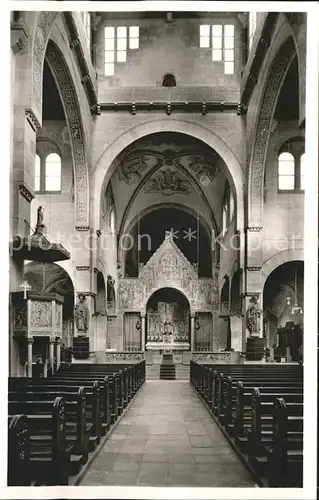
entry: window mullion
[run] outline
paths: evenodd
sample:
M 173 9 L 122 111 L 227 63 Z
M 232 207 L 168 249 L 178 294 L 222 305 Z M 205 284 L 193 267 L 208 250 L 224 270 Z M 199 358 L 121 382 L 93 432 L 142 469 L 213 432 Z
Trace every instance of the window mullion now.
M 295 156 L 295 190 L 300 190 L 301 188 L 301 177 L 300 179 L 301 171 L 300 160 L 300 156 L 299 154 L 296 158 Z
M 40 191 L 45 191 L 45 187 L 46 171 L 46 161 L 41 155 L 40 160 Z

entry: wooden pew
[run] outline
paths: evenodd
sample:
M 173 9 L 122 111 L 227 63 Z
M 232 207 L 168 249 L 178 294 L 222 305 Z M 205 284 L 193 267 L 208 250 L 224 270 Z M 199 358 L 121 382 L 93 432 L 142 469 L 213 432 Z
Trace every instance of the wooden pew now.
M 303 423 L 303 419 L 302 415 L 295 415 L 295 410 L 291 404 L 289 408 L 283 398 L 277 398 L 274 403 L 273 412 L 273 436 L 272 445 L 265 445 L 265 452 L 267 456 L 268 482 L 268 487 L 302 487 L 303 483 L 303 441 L 298 439 L 293 439 L 293 433 L 302 429 Z
M 249 457 L 251 462 L 255 461 L 258 457 L 262 457 L 264 453 L 264 447 L 273 443 L 273 406 L 276 399 L 284 397 L 289 417 L 295 424 L 295 428 L 289 430 L 289 438 L 295 441 L 302 441 L 303 437 L 302 419 L 303 413 L 303 396 L 302 392 L 290 393 L 283 393 L 279 394 L 274 392 L 263 392 L 263 389 L 258 388 L 254 388 L 252 392 L 252 413 L 251 428 L 248 434 L 248 449 Z
M 238 445 L 243 445 L 248 444 L 248 435 L 251 429 L 252 423 L 252 394 L 255 388 L 255 382 L 253 381 L 243 383 L 242 381 L 237 382 L 236 397 L 236 409 L 233 411 L 232 434 L 236 439 Z M 265 379 L 263 383 L 259 382 L 259 389 L 265 396 L 268 392 L 269 397 L 274 400 L 279 394 L 295 394 L 299 395 L 303 390 L 303 386 L 297 381 L 294 383 L 288 383 L 284 381 L 278 381 L 276 385 L 273 381 L 269 382 Z M 264 420 L 267 420 L 266 415 Z
M 100 399 L 100 388 L 97 381 L 82 382 L 83 396 L 85 396 L 85 424 L 86 432 L 89 437 L 89 448 L 94 449 L 96 445 L 100 442 L 101 434 Z M 78 393 L 81 388 L 79 384 L 65 380 L 55 380 L 54 378 L 42 379 L 11 378 L 9 381 L 9 391 L 27 391 L 38 392 L 41 398 L 48 392 L 58 393 L 60 395 L 66 394 L 70 395 L 72 394 L 74 398 L 78 397 Z M 67 428 L 70 435 L 74 434 L 73 428 L 78 425 L 78 418 L 77 413 L 71 411 L 73 407 L 69 407 L 67 414 Z M 79 422 L 82 429 L 84 427 L 84 423 Z
M 28 418 L 24 415 L 14 415 L 8 417 L 8 461 L 7 480 L 8 486 L 30 486 L 30 446 L 29 425 Z
M 303 371 L 296 365 L 272 367 L 264 368 L 265 364 L 250 366 L 222 365 L 215 370 L 213 366 L 193 366 L 191 370 L 191 382 L 216 417 L 229 435 L 233 443 L 254 469 L 256 473 L 264 482 L 267 477 L 270 486 L 302 486 L 303 406 Z M 280 408 L 280 416 L 277 415 L 277 424 L 273 413 L 274 403 L 278 400 L 283 400 L 287 418 L 280 432 L 278 430 L 278 423 L 282 422 L 283 415 L 282 404 Z M 280 469 L 278 462 L 284 450 L 284 466 Z M 285 435 L 284 446 L 279 446 L 278 431 L 280 436 Z M 284 468 L 284 472 L 278 472 Z
M 30 442 L 30 478 L 39 484 L 52 485 L 67 485 L 70 472 L 71 456 L 73 450 L 73 446 L 67 446 L 65 439 L 65 404 L 63 398 L 59 397 L 52 402 L 27 402 L 22 403 L 29 422 Z M 9 402 L 9 419 L 16 413 L 17 408 L 21 408 L 21 402 Z
M 74 446 L 74 453 L 82 457 L 82 463 L 86 462 L 88 458 L 89 446 L 89 437 L 93 428 L 92 424 L 86 424 L 86 396 L 84 387 L 80 387 L 77 392 L 68 391 L 62 391 L 56 388 L 43 387 L 43 390 L 38 390 L 31 387 L 26 387 L 21 389 L 17 389 L 8 393 L 9 402 L 14 401 L 22 403 L 28 401 L 42 401 L 46 399 L 53 400 L 60 396 L 64 399 L 66 406 L 66 443 Z

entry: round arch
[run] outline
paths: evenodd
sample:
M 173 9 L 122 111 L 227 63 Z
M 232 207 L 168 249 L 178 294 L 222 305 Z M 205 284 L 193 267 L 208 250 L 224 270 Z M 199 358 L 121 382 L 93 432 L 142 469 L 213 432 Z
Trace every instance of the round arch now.
M 121 225 L 118 235 L 119 242 L 124 233 L 130 233 L 136 224 L 138 220 L 142 218 L 152 212 L 164 208 L 175 208 L 179 210 L 183 211 L 195 217 L 198 215 L 199 220 L 206 232 L 210 241 L 212 236 L 209 221 L 200 214 L 196 214 L 193 209 L 187 206 L 172 202 L 162 203 L 161 202 L 145 208 L 130 220 L 126 220 L 127 224 L 124 223 L 125 221 Z
M 100 227 L 101 206 L 104 193 L 109 180 L 114 171 L 116 166 L 114 161 L 123 150 L 138 139 L 151 134 L 161 132 L 175 132 L 196 138 L 215 150 L 223 160 L 226 165 L 227 169 L 226 175 L 234 191 L 237 209 L 237 226 L 239 230 L 243 228 L 244 220 L 243 188 L 244 180 L 243 170 L 236 156 L 222 139 L 211 131 L 200 125 L 184 120 L 170 119 L 152 120 L 136 126 L 127 131 L 110 144 L 104 151 L 96 163 L 91 192 L 97 194 L 91 198 L 93 210 L 92 214 L 93 218 L 92 224 L 96 228 Z
M 184 296 L 188 303 L 190 312 L 192 315 L 192 308 L 190 300 L 187 295 L 186 291 L 181 288 L 176 286 L 172 287 L 173 286 L 158 286 L 160 287 L 154 289 L 145 297 L 144 302 L 142 305 L 141 312 L 142 315 L 145 315 L 147 311 L 147 306 L 149 301 L 154 294 L 161 290 L 170 289 L 174 290 Z
M 87 157 L 84 142 L 84 133 L 79 104 L 76 91 L 73 83 L 71 75 L 62 53 L 54 41 L 49 40 L 46 53 L 45 58 L 51 71 L 59 92 L 66 119 L 68 126 L 70 137 L 70 143 L 73 159 L 74 179 L 76 228 L 85 229 L 89 229 L 89 185 L 87 165 Z
M 304 249 L 289 249 L 279 252 L 271 257 L 266 261 L 264 263 L 261 270 L 261 278 L 262 280 L 261 285 L 262 289 L 263 289 L 267 279 L 274 270 L 281 265 L 287 262 L 294 261 L 304 261 Z
M 293 37 L 290 34 L 281 45 L 273 61 L 264 89 L 259 109 L 260 109 L 256 125 L 256 131 L 254 141 L 254 145 L 248 170 L 248 177 L 247 181 L 248 189 L 248 227 L 262 227 L 263 217 L 263 191 L 264 171 L 271 127 L 270 127 L 276 107 L 280 92 L 290 65 L 296 54 L 296 50 Z

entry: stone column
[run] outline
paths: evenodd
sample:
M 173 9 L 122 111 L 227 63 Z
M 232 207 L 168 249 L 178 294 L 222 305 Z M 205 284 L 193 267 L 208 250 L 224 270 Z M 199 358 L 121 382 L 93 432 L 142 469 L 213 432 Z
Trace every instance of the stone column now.
M 54 372 L 54 345 L 55 339 L 52 335 L 49 339 L 49 361 L 52 371 L 52 375 Z
M 59 369 L 61 362 L 61 340 L 62 339 L 58 338 L 56 340 L 56 361 L 57 367 L 56 365 L 57 370 Z
M 193 315 L 191 315 L 191 352 L 194 352 L 195 350 L 195 316 Z
M 44 378 L 47 378 L 48 364 L 48 359 L 45 359 L 44 362 L 43 374 Z
M 31 378 L 32 376 L 32 346 L 34 341 L 33 336 L 29 336 L 27 340 L 28 344 L 28 362 L 27 360 L 28 366 L 28 377 Z
M 146 314 L 141 314 L 141 351 L 145 352 L 145 344 L 146 326 Z

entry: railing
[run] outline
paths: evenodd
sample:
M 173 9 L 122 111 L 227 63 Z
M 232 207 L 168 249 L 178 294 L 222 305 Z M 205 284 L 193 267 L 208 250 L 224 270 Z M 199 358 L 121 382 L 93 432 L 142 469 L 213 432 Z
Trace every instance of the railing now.
M 116 351 L 114 352 L 106 352 L 105 355 L 105 362 L 110 363 L 118 363 L 129 362 L 127 363 L 138 362 L 143 361 L 145 358 L 145 353 L 141 351 Z
M 240 353 L 235 351 L 219 351 L 215 352 L 211 351 L 206 351 L 202 352 L 192 352 L 192 360 L 198 362 L 212 363 L 217 362 L 232 363 L 236 362 L 240 362 Z

